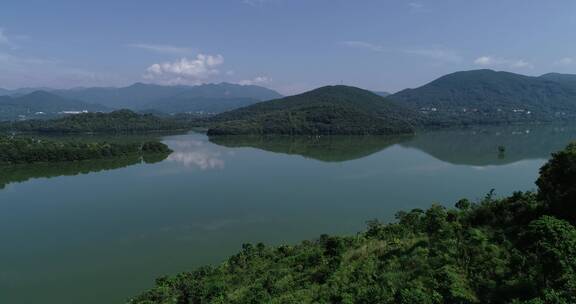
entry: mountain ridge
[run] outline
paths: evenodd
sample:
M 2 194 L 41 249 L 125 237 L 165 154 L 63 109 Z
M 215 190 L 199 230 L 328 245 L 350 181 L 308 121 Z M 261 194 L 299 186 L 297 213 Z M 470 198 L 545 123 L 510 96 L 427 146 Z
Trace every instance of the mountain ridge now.
M 65 98 L 45 91 L 35 91 L 28 94 L 17 96 L 0 96 L 0 120 L 10 120 L 36 118 L 51 118 L 56 117 L 62 114 L 66 111 L 78 112 L 85 111 L 96 112 L 109 110 L 110 109 L 101 105 L 88 103 L 72 99 Z
M 369 91 L 354 87 L 338 85 L 323 87 L 300 94 L 263 102 L 217 115 L 213 119 L 218 123 L 207 131 L 209 135 L 258 134 L 289 134 L 293 135 L 316 134 L 383 134 L 410 133 L 414 131 L 414 124 L 418 115 L 414 112 Z
M 412 89 L 406 89 L 392 95 L 388 98 L 419 111 L 431 119 L 445 123 L 452 121 L 463 123 L 491 122 L 490 123 L 533 121 L 549 121 L 560 118 L 576 117 L 576 81 L 573 86 L 566 81 L 551 80 L 551 75 L 538 77 L 522 75 L 508 72 L 484 69 L 480 70 L 460 71 L 442 76 L 422 86 Z

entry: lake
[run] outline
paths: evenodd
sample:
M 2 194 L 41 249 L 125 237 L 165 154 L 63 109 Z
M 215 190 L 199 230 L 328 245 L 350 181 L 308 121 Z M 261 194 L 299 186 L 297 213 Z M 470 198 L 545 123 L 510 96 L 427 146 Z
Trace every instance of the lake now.
M 499 197 L 517 190 L 534 190 L 539 169 L 553 151 L 559 150 L 576 137 L 576 126 L 511 126 L 436 131 L 409 136 L 387 137 L 309 137 L 287 138 L 226 137 L 211 139 L 199 133 L 162 136 L 162 140 L 175 151 L 165 159 L 122 159 L 51 165 L 19 166 L 0 169 L 0 303 L 113 303 L 124 303 L 127 298 L 153 285 L 155 277 L 193 269 L 200 265 L 217 263 L 240 249 L 242 243 L 253 242 L 275 245 L 316 238 L 321 234 L 353 234 L 363 229 L 367 220 L 391 221 L 397 211 L 429 207 L 433 202 L 452 207 L 459 198 L 481 199 L 493 188 Z

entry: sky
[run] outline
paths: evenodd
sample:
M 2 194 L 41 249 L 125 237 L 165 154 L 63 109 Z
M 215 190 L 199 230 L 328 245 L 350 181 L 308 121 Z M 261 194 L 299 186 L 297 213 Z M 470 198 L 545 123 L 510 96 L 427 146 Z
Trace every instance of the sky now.
M 549 72 L 576 73 L 576 0 L 538 0 L 263 0 L 50 0 L 1 0 L 0 5 L 0 88 L 37 87 L 68 88 L 82 86 L 123 86 L 138 82 L 175 85 L 225 82 L 261 85 L 275 89 L 284 94 L 292 94 L 329 84 L 346 84 L 368 89 L 393 92 L 406 88 L 420 86 L 442 75 L 461 70 L 487 68 L 537 76 Z

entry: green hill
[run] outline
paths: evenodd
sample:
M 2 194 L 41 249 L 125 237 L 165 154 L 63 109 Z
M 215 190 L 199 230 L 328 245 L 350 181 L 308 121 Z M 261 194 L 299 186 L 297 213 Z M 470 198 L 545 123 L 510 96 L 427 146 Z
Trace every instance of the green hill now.
M 551 75 L 539 77 L 526 76 L 507 72 L 498 72 L 491 70 L 474 70 L 453 73 L 439 78 L 425 85 L 415 89 L 407 89 L 392 95 L 389 98 L 419 111 L 428 117 L 431 124 L 452 124 L 460 122 L 473 124 L 533 121 L 550 121 L 562 118 L 566 119 L 576 117 L 576 85 L 572 85 L 566 81 L 558 81 L 558 75 Z
M 9 165 L 40 163 L 47 163 L 77 161 L 119 157 L 142 156 L 145 154 L 159 154 L 166 155 L 172 152 L 165 144 L 153 141 L 148 142 L 136 143 L 82 142 L 47 140 L 35 138 L 21 138 L 0 136 L 0 166 Z
M 546 80 L 552 81 L 575 87 L 576 87 L 576 75 L 572 74 L 552 73 L 546 73 L 548 74 L 541 75 L 539 78 Z
M 109 109 L 103 106 L 66 98 L 44 91 L 37 91 L 20 96 L 0 96 L 0 121 L 36 118 L 50 118 L 62 115 L 64 111 L 87 111 L 91 112 L 100 111 L 106 111 Z
M 50 120 L 29 120 L 12 123 L 4 123 L 0 127 L 5 130 L 28 132 L 79 133 L 90 133 L 97 132 L 108 133 L 123 133 L 151 131 L 161 131 L 180 130 L 186 128 L 184 124 L 170 119 L 160 118 L 150 114 L 138 114 L 128 110 L 120 110 L 108 113 L 86 113 L 71 115 L 61 118 Z
M 306 135 L 313 134 L 388 134 L 411 133 L 417 120 L 418 114 L 371 92 L 358 88 L 340 85 L 323 87 L 302 94 L 259 103 L 215 116 L 213 120 L 216 124 L 208 130 L 208 135 L 263 134 Z

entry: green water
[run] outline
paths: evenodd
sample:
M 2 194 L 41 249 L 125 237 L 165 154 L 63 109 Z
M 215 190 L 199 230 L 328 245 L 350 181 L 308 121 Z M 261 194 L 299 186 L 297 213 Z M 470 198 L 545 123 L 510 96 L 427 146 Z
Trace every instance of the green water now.
M 146 163 L 138 159 L 105 160 L 94 162 L 0 168 L 0 303 L 118 303 L 152 285 L 154 278 L 222 260 L 239 249 L 243 242 L 263 242 L 269 244 L 293 243 L 323 234 L 352 234 L 363 229 L 365 221 L 372 219 L 391 220 L 397 210 L 427 207 L 435 201 L 451 207 L 460 197 L 479 199 L 494 187 L 498 195 L 506 195 L 515 190 L 532 190 L 539 168 L 553 151 L 560 149 L 576 136 L 576 127 L 540 126 L 453 130 L 398 137 L 369 137 L 271 138 L 238 137 L 210 139 L 200 134 L 164 136 L 163 141 L 176 151 L 162 162 Z M 499 152 L 498 146 L 506 147 L 504 153 Z

